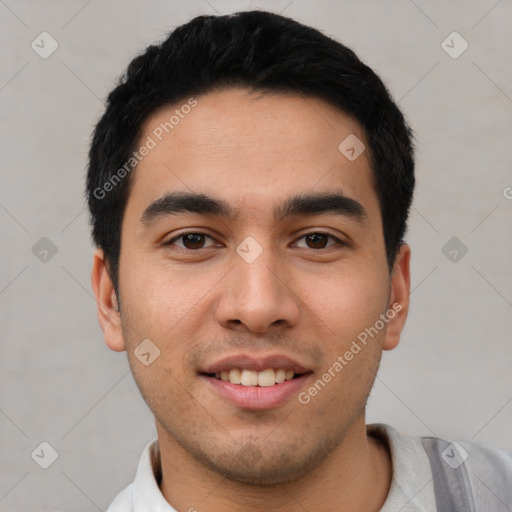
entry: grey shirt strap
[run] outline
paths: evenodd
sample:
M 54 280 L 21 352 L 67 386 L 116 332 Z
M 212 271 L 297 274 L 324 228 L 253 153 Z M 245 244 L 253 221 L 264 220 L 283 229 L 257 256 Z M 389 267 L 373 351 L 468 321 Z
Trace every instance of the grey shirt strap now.
M 462 461 L 459 465 L 450 463 L 457 455 L 455 448 L 449 446 L 452 444 L 445 440 L 429 437 L 423 437 L 422 443 L 429 459 L 432 472 L 437 512 L 475 512 L 475 507 L 472 494 L 466 465 Z

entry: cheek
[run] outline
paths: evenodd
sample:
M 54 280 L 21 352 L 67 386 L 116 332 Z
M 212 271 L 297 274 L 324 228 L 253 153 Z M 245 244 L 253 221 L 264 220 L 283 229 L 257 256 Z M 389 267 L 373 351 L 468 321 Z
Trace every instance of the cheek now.
M 371 266 L 367 266 L 362 272 L 339 272 L 331 271 L 327 279 L 315 279 L 315 287 L 304 283 L 303 301 L 305 306 L 305 310 L 310 309 L 318 319 L 319 323 L 325 325 L 327 336 L 333 336 L 337 341 L 337 348 L 356 338 L 365 329 L 373 325 L 386 308 L 389 288 L 387 281 L 372 270 Z
M 195 306 L 199 301 L 205 286 L 204 280 L 200 283 L 193 277 L 149 262 L 145 264 L 133 257 L 133 265 L 129 267 L 129 261 L 127 257 L 125 268 L 133 268 L 132 272 L 124 271 L 120 266 L 120 283 L 121 303 L 125 319 L 139 333 L 149 337 L 153 336 L 157 339 L 165 338 Z
M 169 396 L 173 396 L 173 410 L 181 411 L 182 405 L 187 397 L 182 393 L 186 369 L 183 365 L 183 359 L 190 347 L 190 338 L 185 331 L 188 318 L 198 300 L 197 294 L 191 293 L 191 287 L 187 280 L 169 271 L 165 272 L 141 265 L 139 269 L 134 269 L 132 275 L 125 273 L 120 283 L 123 333 L 126 342 L 128 359 L 133 376 L 144 399 L 152 411 L 168 407 Z
M 208 290 L 212 290 L 220 278 L 213 273 L 199 275 L 197 271 L 178 271 L 160 263 L 144 263 L 134 257 L 132 267 L 128 257 L 125 262 L 125 269 L 132 268 L 131 274 L 127 272 L 121 273 L 120 287 L 122 310 L 122 326 L 132 372 L 146 400 L 153 402 L 158 401 L 161 397 L 152 395 L 154 389 L 168 389 L 189 378 L 190 366 L 187 362 L 187 355 L 198 349 L 197 342 L 208 338 L 197 335 L 203 328 L 211 311 L 207 309 L 209 303 Z M 148 368 L 137 359 L 137 347 L 148 338 L 157 348 L 158 357 Z M 175 392 L 182 388 L 178 385 Z

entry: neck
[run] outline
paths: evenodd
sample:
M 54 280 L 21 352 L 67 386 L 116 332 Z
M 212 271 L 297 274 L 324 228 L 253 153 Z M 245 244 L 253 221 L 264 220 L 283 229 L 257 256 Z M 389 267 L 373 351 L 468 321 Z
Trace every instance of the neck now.
M 346 512 L 359 511 L 379 511 L 386 500 L 392 477 L 391 459 L 388 448 L 375 438 L 367 436 L 364 415 L 349 428 L 340 444 L 322 464 L 305 477 L 297 481 L 275 486 L 256 486 L 230 481 L 199 463 L 170 437 L 157 422 L 161 460 L 162 478 L 160 489 L 166 500 L 177 510 L 209 512 L 268 512 L 270 502 L 274 512 L 291 512 L 299 509 L 310 510 L 342 510 Z

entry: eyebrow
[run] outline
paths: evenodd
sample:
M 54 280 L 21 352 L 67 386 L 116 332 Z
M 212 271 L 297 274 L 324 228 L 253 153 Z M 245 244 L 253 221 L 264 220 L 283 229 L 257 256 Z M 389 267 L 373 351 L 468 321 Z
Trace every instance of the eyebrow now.
M 291 216 L 311 216 L 329 213 L 351 218 L 362 224 L 366 222 L 368 217 L 365 208 L 357 201 L 340 193 L 311 193 L 307 194 L 300 194 L 287 199 L 283 204 L 277 206 L 274 210 L 274 221 L 279 222 Z M 163 217 L 186 212 L 195 213 L 208 216 L 217 216 L 232 220 L 238 216 L 240 210 L 234 208 L 224 200 L 199 193 L 174 192 L 165 195 L 151 203 L 144 211 L 141 216 L 141 221 L 146 227 Z

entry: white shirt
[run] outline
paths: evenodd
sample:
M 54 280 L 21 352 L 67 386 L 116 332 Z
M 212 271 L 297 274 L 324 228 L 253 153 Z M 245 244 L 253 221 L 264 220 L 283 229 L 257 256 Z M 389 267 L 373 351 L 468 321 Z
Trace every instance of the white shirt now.
M 382 424 L 367 425 L 367 432 L 386 441 L 390 449 L 393 469 L 393 475 L 388 497 L 380 512 L 432 512 L 436 510 L 431 468 L 420 438 L 404 436 L 388 425 Z M 147 445 L 142 454 L 134 481 L 117 496 L 106 512 L 177 512 L 165 499 L 159 488 L 156 475 L 160 474 L 160 463 L 157 439 Z
M 393 476 L 387 499 L 380 512 L 436 512 L 433 478 L 429 460 L 422 443 L 422 438 L 404 436 L 388 425 L 378 423 L 367 426 L 367 430 L 371 435 L 379 437 L 387 443 L 390 450 L 393 469 Z M 468 490 L 473 497 L 476 510 L 499 512 L 511 511 L 512 499 L 512 454 L 470 443 L 462 443 L 461 446 L 471 454 L 465 462 L 468 473 L 471 477 Z M 115 498 L 106 512 L 177 512 L 165 499 L 157 486 L 161 473 L 157 439 L 146 446 L 142 454 L 134 481 Z

